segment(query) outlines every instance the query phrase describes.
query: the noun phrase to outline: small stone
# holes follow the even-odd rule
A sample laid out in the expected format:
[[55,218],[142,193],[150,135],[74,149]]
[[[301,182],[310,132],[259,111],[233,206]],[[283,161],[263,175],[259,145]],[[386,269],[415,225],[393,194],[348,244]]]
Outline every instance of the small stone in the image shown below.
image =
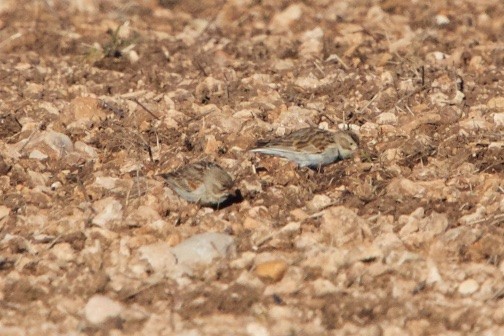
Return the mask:
[[316,27],[315,29],[304,32],[301,37],[301,44],[299,48],[299,55],[305,57],[316,56],[321,54],[323,49],[323,40],[324,32],[321,27]]
[[27,83],[23,91],[23,96],[27,99],[40,99],[44,90],[45,86],[40,84],[32,83]]
[[97,122],[106,118],[106,114],[103,110],[99,108],[99,103],[98,99],[90,97],[75,97],[70,103],[67,109],[64,110],[63,115],[63,120],[68,123],[79,128],[86,128],[93,122]]
[[51,249],[51,253],[57,260],[66,262],[71,261],[75,259],[75,254],[73,249],[69,243],[59,243],[61,244],[57,244]]
[[486,118],[479,112],[469,113],[469,117],[460,121],[459,122],[460,127],[465,130],[470,131],[475,131],[487,130],[491,128],[492,124],[486,121]]
[[96,325],[100,325],[112,318],[116,318],[120,315],[124,308],[121,304],[105,296],[101,295],[94,295],[87,303],[84,309],[84,313],[85,317],[91,324]]
[[185,240],[181,243],[171,248],[171,253],[173,253],[176,258],[178,263],[187,266],[191,268],[203,264],[210,264],[215,258],[233,254],[235,250],[234,239],[232,236],[226,234],[209,232],[207,233],[197,234]]
[[[386,325],[382,327],[382,331],[381,335],[386,336],[401,336],[406,335],[408,334],[406,330],[394,325]],[[381,333],[377,334],[380,335],[380,334]]]
[[150,264],[154,271],[159,272],[164,272],[170,268],[175,266],[177,262],[174,256],[171,252],[171,247],[168,243],[164,242],[156,243],[140,247],[138,251],[140,258],[146,260]]
[[246,217],[243,223],[243,227],[246,229],[254,230],[262,226],[262,224],[261,222],[250,217]]
[[504,324],[504,307],[502,306],[498,307],[497,308],[494,312],[492,317],[495,322],[499,324]]
[[8,216],[10,212],[10,209],[5,206],[1,205],[3,206],[0,206],[0,220]]
[[303,210],[299,208],[292,210],[290,213],[291,216],[295,218],[294,219],[301,221],[309,217],[309,215]]
[[267,329],[262,325],[256,322],[252,322],[246,325],[246,331],[249,336],[268,336],[270,335]]
[[462,295],[466,296],[470,295],[474,293],[479,289],[479,285],[478,282],[473,279],[467,279],[460,284],[458,288],[458,292]]
[[360,131],[361,136],[373,138],[378,136],[379,132],[379,126],[375,123],[370,122],[366,122],[361,126]]
[[314,212],[320,211],[330,205],[332,202],[331,198],[325,195],[315,195],[312,200],[308,202],[307,206],[306,206],[309,211]]
[[91,159],[95,159],[98,158],[98,154],[95,148],[84,143],[85,142],[80,141],[76,141],[75,144],[75,150],[86,155],[87,157]]
[[332,207],[323,211],[322,220],[322,224],[320,227],[321,231],[326,234],[331,243],[334,246],[338,247],[348,243],[357,244],[363,242],[367,237],[371,237],[371,231],[367,222],[367,221],[360,217],[351,210],[342,206],[335,207]]
[[443,15],[436,15],[435,17],[435,21],[437,25],[442,26],[440,25],[445,25],[450,23],[450,19],[447,16]]
[[352,264],[358,261],[368,262],[377,260],[382,259],[383,255],[382,251],[378,248],[372,245],[359,245],[354,248],[348,252],[345,256],[345,263]]
[[135,50],[130,50],[128,53],[128,57],[131,63],[136,63],[139,59],[140,58],[138,54]]
[[495,113],[493,116],[493,120],[496,126],[504,126],[504,113]]
[[433,51],[435,52],[431,52],[426,55],[426,61],[430,63],[434,63],[439,62],[447,58],[449,56],[444,53],[439,51]]
[[417,183],[405,178],[396,178],[391,181],[387,187],[388,194],[401,200],[405,196],[411,196],[417,198],[422,198],[426,192],[426,188]]
[[244,252],[239,258],[234,260],[230,262],[230,267],[231,267],[235,269],[242,269],[249,268],[253,263],[256,256],[256,253],[250,252]]
[[115,188],[119,180],[119,178],[106,176],[97,176],[93,184],[93,186],[106,189],[111,190]]
[[398,119],[396,115],[393,113],[387,112],[385,112],[378,115],[376,122],[377,124],[382,125],[393,125],[397,124]]
[[30,151],[29,158],[32,159],[33,159],[41,161],[47,159],[48,157],[47,155],[36,149],[31,152]]
[[255,272],[256,275],[263,280],[268,280],[273,282],[277,282],[282,279],[285,273],[288,268],[288,266],[286,262],[282,260],[276,260],[272,261],[266,262],[256,265]]
[[277,71],[282,71],[291,70],[293,67],[294,69],[294,63],[292,60],[288,59],[280,59],[275,61],[274,60],[273,68]]
[[326,279],[318,279],[313,281],[311,285],[315,296],[320,297],[331,294],[335,294],[338,290],[336,286],[330,281]]
[[319,79],[314,76],[315,75],[310,74],[310,76],[298,77],[295,82],[296,85],[304,89],[308,90],[312,90],[317,88],[321,86],[321,83]]
[[214,135],[208,135],[206,138],[206,142],[205,146],[204,151],[206,154],[212,154],[217,153],[222,146],[222,142],[221,141],[217,141]]
[[487,212],[486,211],[485,207],[480,206],[474,211],[476,212],[461,217],[460,219],[459,217],[459,223],[464,224],[470,224],[478,221],[484,218]]
[[55,159],[59,159],[72,152],[73,152],[74,148],[72,141],[67,135],[50,130],[41,132],[31,138],[24,139],[13,145],[13,148],[19,151],[23,150],[30,152],[30,156],[35,159],[42,160],[48,157]]
[[112,197],[108,197],[101,200],[97,201],[93,204],[93,209],[96,211],[97,215],[93,218],[92,223],[98,226],[104,227],[108,226],[112,222],[121,220],[123,212],[121,203]]
[[496,110],[497,111],[504,111],[504,97],[500,96],[498,97],[494,97],[489,100],[487,104],[488,107]]
[[290,30],[289,26],[295,21],[301,18],[302,14],[302,7],[298,4],[292,4],[283,11],[275,15],[272,20],[270,25],[270,29],[276,32],[286,31]]
[[15,326],[10,326],[0,325],[0,335],[9,336],[21,336],[26,335],[26,329],[24,328],[19,327]]

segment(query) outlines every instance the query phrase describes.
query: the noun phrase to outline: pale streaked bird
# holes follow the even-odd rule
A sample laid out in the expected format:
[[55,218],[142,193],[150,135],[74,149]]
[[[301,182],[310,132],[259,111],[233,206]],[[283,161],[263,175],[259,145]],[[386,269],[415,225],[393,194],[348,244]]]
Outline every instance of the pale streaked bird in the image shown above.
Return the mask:
[[301,167],[309,167],[315,169],[350,157],[358,147],[359,139],[355,133],[348,131],[336,131],[334,132],[311,127],[300,129],[282,137],[277,138],[270,140],[264,140],[258,141],[256,147],[250,150],[253,152],[282,157],[287,159],[296,163]]
[[200,204],[206,206],[218,206],[234,194],[232,190],[234,183],[233,178],[223,169],[218,165],[214,163],[205,161],[195,163],[186,165],[172,172],[164,174],[160,174],[165,180],[166,184],[180,196],[188,201]]

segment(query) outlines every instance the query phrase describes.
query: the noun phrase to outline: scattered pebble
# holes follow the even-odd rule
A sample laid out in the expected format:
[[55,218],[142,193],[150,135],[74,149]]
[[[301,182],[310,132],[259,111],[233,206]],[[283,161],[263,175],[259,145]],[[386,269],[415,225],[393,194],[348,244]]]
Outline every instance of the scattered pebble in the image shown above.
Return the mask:
[[467,279],[460,284],[458,288],[458,292],[462,295],[466,296],[474,293],[479,289],[479,285],[478,282],[473,279]]
[[280,281],[284,275],[288,267],[287,263],[281,260],[275,260],[258,264],[255,268],[255,274],[259,277],[264,280],[268,280],[274,282]]
[[104,323],[110,319],[119,317],[119,316],[124,309],[122,304],[107,297],[102,295],[93,295],[88,301],[85,306],[84,310],[84,314],[87,321],[94,325],[100,325]]

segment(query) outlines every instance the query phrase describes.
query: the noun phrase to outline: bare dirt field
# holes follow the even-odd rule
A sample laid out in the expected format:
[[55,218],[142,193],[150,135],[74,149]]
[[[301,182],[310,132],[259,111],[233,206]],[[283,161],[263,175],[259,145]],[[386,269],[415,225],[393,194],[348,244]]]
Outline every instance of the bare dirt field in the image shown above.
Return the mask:
[[[0,0],[0,335],[377,335],[504,335],[504,6],[501,0],[382,1],[162,0],[156,1],[56,0],[20,1]],[[257,140],[277,136],[308,126],[334,130],[347,126],[360,136],[360,147],[354,157],[328,166],[319,172],[299,168],[283,159],[247,152]],[[213,209],[186,202],[165,185],[158,175],[202,159],[216,162],[234,176],[240,197],[226,207]]]

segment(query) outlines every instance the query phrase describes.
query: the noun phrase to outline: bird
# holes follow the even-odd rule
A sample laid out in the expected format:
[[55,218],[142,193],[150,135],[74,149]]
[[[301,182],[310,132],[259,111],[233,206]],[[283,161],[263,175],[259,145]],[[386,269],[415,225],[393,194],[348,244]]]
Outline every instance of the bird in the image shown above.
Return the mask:
[[359,146],[359,140],[357,135],[350,131],[343,131],[339,130],[334,132],[320,129],[315,127],[307,127],[295,131],[287,135],[269,140],[259,140],[254,148],[250,150],[252,152],[281,157],[294,162],[300,167],[306,167],[319,170],[323,166],[351,157],[354,152]]
[[165,183],[181,197],[186,200],[204,206],[217,207],[234,195],[233,191],[234,181],[232,177],[221,167],[213,162],[205,161],[200,161],[195,163],[189,164],[169,173],[160,174],[164,179]]

